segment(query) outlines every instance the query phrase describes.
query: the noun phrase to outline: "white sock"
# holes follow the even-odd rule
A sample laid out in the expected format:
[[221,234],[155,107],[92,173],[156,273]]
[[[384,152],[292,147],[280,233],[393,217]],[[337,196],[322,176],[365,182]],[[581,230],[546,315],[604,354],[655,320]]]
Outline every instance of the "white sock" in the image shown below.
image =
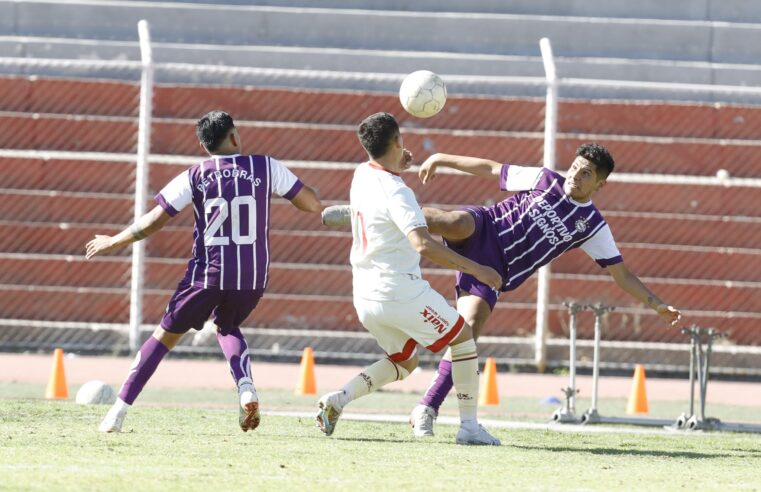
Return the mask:
[[461,422],[462,426],[474,431],[478,428],[477,409],[479,385],[478,359],[475,341],[473,339],[451,346],[452,362],[452,376],[457,396]]
[[122,400],[121,398],[117,398],[112,408],[115,411],[122,413],[126,412],[127,410],[131,405],[130,405]]
[[239,379],[237,383],[238,387],[238,391],[240,395],[241,394],[246,391],[249,391],[256,394],[256,390],[254,385],[252,379],[247,377],[244,377]]
[[342,388],[346,395],[347,399],[345,403],[366,395],[378,389],[391,382],[403,379],[409,375],[408,371],[388,358],[384,358],[374,363],[352,379]]

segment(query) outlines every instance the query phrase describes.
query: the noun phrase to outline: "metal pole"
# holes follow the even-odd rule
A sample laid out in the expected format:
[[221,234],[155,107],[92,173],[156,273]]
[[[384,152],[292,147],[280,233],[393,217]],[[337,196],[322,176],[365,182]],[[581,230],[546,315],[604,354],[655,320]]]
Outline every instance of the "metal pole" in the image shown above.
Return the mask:
[[[138,30],[140,43],[142,67],[138,124],[137,161],[136,159],[134,217],[136,221],[145,214],[147,190],[148,164],[148,157],[150,150],[150,137],[152,106],[153,80],[153,64],[148,21],[142,20],[138,24]],[[139,241],[132,244],[132,257],[130,301],[129,345],[131,353],[135,354],[138,350],[140,345],[140,328],[142,321],[143,276],[144,258],[144,243]]]
[[606,306],[602,304],[597,304],[592,306],[595,315],[594,332],[593,372],[592,400],[591,411],[597,411],[599,372],[601,334],[602,328],[601,323],[602,317],[606,312],[613,311],[615,308],[611,306]]
[[570,411],[575,414],[575,400],[576,388],[575,384],[576,370],[576,314],[574,311],[571,316],[569,356],[569,387],[571,391],[570,404]]
[[690,395],[690,402],[688,419],[694,415],[694,404],[695,382],[695,375],[696,343],[694,333],[689,329],[685,329],[684,332],[690,334],[690,358],[689,367],[690,375],[689,373]]
[[[557,117],[558,107],[557,102],[558,86],[554,58],[549,38],[541,38],[540,45],[547,83],[546,98],[543,164],[549,169],[555,170],[555,156],[557,125]],[[537,306],[535,336],[535,364],[539,372],[544,372],[547,363],[546,346],[549,321],[550,287],[551,270],[548,264],[539,269],[537,285]]]
[[707,331],[706,351],[704,361],[705,364],[703,372],[703,382],[701,408],[701,418],[705,421],[705,406],[707,398],[707,387],[709,375],[710,358],[713,340],[719,334],[714,329],[710,328]]
[[593,364],[592,398],[591,407],[592,412],[597,410],[598,387],[599,371],[599,358],[601,335],[601,323],[600,319],[601,317],[595,310],[594,339]]

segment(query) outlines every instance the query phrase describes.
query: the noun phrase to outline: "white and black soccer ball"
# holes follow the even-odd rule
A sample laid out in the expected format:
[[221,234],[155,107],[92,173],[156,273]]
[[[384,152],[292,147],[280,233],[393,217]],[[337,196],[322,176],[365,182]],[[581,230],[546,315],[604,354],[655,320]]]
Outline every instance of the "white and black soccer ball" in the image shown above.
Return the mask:
[[95,380],[88,382],[81,386],[76,395],[76,403],[81,404],[113,404],[116,399],[116,394],[111,386],[101,381]]
[[447,97],[446,87],[440,76],[428,70],[420,70],[412,73],[407,76],[402,83],[399,92],[400,101],[404,109],[412,115],[421,118],[428,118],[435,115],[444,107]]

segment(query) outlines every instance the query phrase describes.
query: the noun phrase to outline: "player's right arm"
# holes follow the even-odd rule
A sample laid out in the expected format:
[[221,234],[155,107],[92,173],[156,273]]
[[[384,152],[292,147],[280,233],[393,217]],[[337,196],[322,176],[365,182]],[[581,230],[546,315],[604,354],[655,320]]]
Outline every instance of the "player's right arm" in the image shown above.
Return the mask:
[[158,204],[156,207],[144,215],[133,224],[114,236],[100,235],[96,235],[95,238],[88,242],[86,246],[86,259],[90,259],[95,256],[107,254],[118,250],[132,243],[148,237],[161,229],[172,217]]
[[503,164],[491,160],[473,157],[437,153],[432,155],[422,164],[418,173],[419,177],[424,184],[434,179],[438,168],[445,167],[455,169],[470,174],[488,179],[499,180],[501,175]]
[[304,185],[290,201],[299,210],[310,213],[321,213],[325,207],[321,202],[316,192],[308,186]]
[[502,278],[500,274],[490,267],[484,266],[465,257],[448,248],[433,238],[425,227],[420,227],[410,231],[407,235],[407,237],[413,247],[420,255],[425,257],[437,264],[446,268],[454,269],[473,276],[485,284],[496,290],[500,289],[502,285]]

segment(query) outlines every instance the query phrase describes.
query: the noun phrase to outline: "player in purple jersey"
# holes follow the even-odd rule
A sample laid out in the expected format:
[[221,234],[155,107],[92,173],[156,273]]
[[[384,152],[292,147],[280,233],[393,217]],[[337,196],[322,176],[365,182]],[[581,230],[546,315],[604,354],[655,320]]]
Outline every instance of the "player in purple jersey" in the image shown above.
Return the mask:
[[[606,148],[597,144],[583,144],[576,150],[576,157],[565,176],[545,168],[531,168],[502,164],[485,159],[439,154],[432,155],[420,166],[419,175],[424,184],[434,179],[438,168],[448,167],[500,182],[500,190],[517,193],[490,207],[469,207],[465,210],[447,212],[430,208],[424,210],[430,232],[440,234],[451,248],[466,256],[498,269],[503,275],[502,292],[513,290],[537,270],[570,249],[580,247],[611,275],[620,288],[658,313],[663,320],[674,326],[681,317],[680,311],[664,302],[644,285],[626,266],[606,222],[591,200],[592,195],[603,187],[614,166],[614,160]],[[468,275],[458,273],[456,283],[458,311],[472,327],[476,338],[492,312],[499,294]],[[451,388],[451,364],[445,356],[431,385],[410,418],[416,436],[433,435],[433,422],[444,399]]]
[[289,200],[297,209],[310,213],[319,213],[324,207],[315,193],[277,160],[265,155],[242,155],[240,136],[229,114],[213,110],[198,121],[196,131],[201,146],[211,157],[177,176],[156,195],[157,206],[116,236],[97,235],[86,245],[86,259],[110,253],[149,236],[158,231],[186,206],[192,205],[195,218],[193,251],[186,273],[170,300],[160,324],[139,350],[116,400],[99,427],[102,432],[120,432],[127,412],[162,359],[191,328],[199,330],[211,316],[216,328],[217,339],[227,360],[239,394],[240,409],[239,424],[243,431],[254,430],[260,422],[259,401],[252,379],[247,343],[239,327],[256,306],[267,284],[270,257],[268,235],[271,197],[273,193]]
[[[424,207],[424,213],[430,232],[441,235],[449,247],[464,256],[496,269],[503,277],[502,292],[514,290],[537,270],[570,249],[581,248],[602,267],[606,268],[619,287],[654,310],[667,322],[673,325],[680,319],[680,311],[657,298],[626,266],[606,222],[591,200],[592,195],[603,187],[614,166],[613,158],[605,147],[595,144],[584,144],[577,149],[576,157],[565,177],[546,168],[505,165],[487,159],[441,154],[432,155],[420,166],[419,177],[425,183],[434,180],[439,168],[447,167],[500,182],[500,190],[517,193],[490,207],[471,206],[464,210],[446,211]],[[474,336],[477,337],[495,306],[499,293],[467,274],[456,273],[457,310],[473,328]],[[451,362],[446,356],[440,363],[435,378],[422,399],[412,412],[410,420],[416,436],[433,435],[433,423],[446,396],[452,387]],[[345,222],[346,211],[337,207],[326,208],[322,221],[329,225]]]

